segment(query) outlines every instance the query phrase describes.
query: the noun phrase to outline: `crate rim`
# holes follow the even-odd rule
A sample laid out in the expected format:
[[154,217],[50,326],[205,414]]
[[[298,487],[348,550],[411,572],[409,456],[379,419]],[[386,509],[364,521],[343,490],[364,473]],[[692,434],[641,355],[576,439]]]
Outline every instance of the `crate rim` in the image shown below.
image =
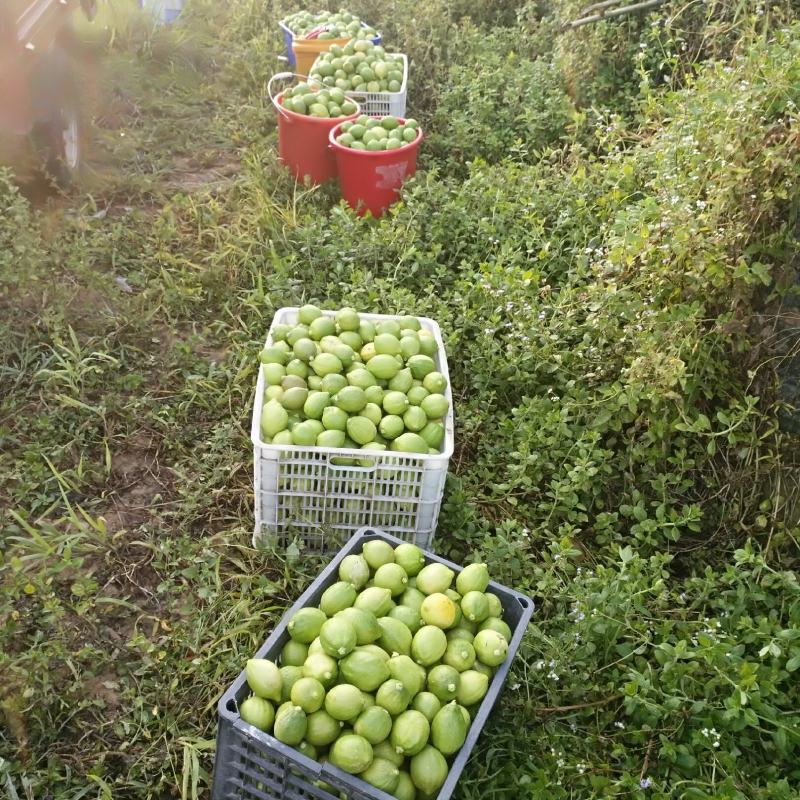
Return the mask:
[[[493,588],[517,601],[522,609],[522,615],[513,632],[508,650],[510,655],[498,668],[491,681],[475,717],[471,722],[465,741],[459,750],[448,771],[448,775],[436,796],[436,800],[449,800],[498,698],[536,607],[533,599],[511,588],[490,580],[487,589]],[[235,695],[246,683],[246,672],[243,668],[217,703],[218,714],[235,727],[310,771],[314,779],[335,778],[334,784],[343,789],[355,788],[369,796],[371,800],[396,800],[394,796],[376,788],[354,775],[344,772],[328,762],[320,764],[295,749],[281,742],[271,735],[242,720],[238,713],[229,710],[227,706],[232,701],[236,705]],[[291,618],[298,610],[307,606],[320,585],[337,573],[339,564],[363,540],[382,539],[396,546],[407,542],[377,528],[363,526],[352,535],[294,603],[285,612],[273,630],[251,658],[263,658],[267,652],[277,645]],[[427,563],[432,560],[445,565],[458,574],[465,568],[421,547]]]
[[[259,364],[251,425],[251,443],[260,450],[276,453],[289,452],[296,453],[327,454],[331,457],[362,458],[371,458],[375,461],[370,467],[352,466],[342,467],[349,470],[372,471],[388,458],[398,458],[402,461],[422,460],[423,464],[448,461],[454,452],[454,423],[453,402],[448,365],[440,328],[436,321],[426,316],[414,315],[421,322],[427,324],[437,344],[437,354],[440,370],[447,380],[446,396],[449,401],[449,406],[445,421],[445,437],[443,450],[437,454],[406,453],[398,451],[375,451],[347,448],[319,447],[315,445],[277,445],[261,441],[260,414],[263,404],[264,382],[262,365]],[[280,316],[299,312],[299,306],[286,306],[275,310],[272,322],[264,342],[264,348],[272,343],[272,331]],[[370,321],[377,320],[396,320],[406,315],[379,314],[358,311],[359,316]],[[324,316],[335,317],[336,310],[321,309]]]

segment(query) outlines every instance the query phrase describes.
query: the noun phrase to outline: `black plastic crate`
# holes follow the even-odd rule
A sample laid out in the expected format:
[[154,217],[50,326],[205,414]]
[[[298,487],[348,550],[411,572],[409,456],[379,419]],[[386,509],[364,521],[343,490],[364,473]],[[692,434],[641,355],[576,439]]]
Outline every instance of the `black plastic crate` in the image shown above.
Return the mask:
[[[212,800],[340,800],[337,796],[314,785],[314,781],[322,780],[335,787],[351,800],[394,800],[393,796],[328,763],[321,764],[242,720],[237,705],[250,694],[243,670],[218,703],[219,717]],[[490,581],[488,589],[498,596],[503,606],[503,618],[513,631],[507,658],[499,667],[471,725],[465,742],[452,761],[447,778],[435,800],[449,800],[475,744],[499,695],[534,609],[531,598]],[[373,528],[362,528],[352,536],[337,555],[289,610],[254,657],[276,660],[289,637],[286,623],[300,608],[317,605],[325,589],[338,580],[338,565],[348,554],[359,553],[367,540],[382,539],[396,547],[404,541]],[[463,568],[424,550],[426,562],[440,562],[458,573]]]

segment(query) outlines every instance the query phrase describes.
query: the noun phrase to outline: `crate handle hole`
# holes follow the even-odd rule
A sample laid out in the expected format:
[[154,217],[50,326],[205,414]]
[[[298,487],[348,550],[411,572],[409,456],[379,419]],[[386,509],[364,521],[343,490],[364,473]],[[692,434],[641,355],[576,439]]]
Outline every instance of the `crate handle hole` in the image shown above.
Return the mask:
[[531,603],[528,599],[522,597],[518,597],[517,599],[520,605],[525,609],[529,607]]
[[226,707],[228,711],[234,713],[238,713],[238,710],[236,701],[234,698],[230,698],[226,703]]

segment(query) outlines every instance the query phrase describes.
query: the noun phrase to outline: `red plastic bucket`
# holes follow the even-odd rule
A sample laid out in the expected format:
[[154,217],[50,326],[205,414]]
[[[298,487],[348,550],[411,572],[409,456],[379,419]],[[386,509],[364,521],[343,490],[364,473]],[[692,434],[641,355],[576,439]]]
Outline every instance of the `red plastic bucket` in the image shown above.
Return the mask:
[[341,122],[329,131],[329,140],[336,162],[342,196],[361,217],[369,211],[373,217],[379,217],[398,197],[404,181],[415,174],[418,148],[423,136],[420,129],[414,141],[396,149],[375,152],[356,150],[340,145],[335,139],[340,132]]
[[278,115],[279,158],[300,182],[307,176],[317,185],[337,176],[336,159],[328,146],[331,129],[345,121],[354,119],[360,114],[360,110],[347,117],[340,117],[333,119],[321,118],[298,114],[283,107],[283,92],[273,99]]

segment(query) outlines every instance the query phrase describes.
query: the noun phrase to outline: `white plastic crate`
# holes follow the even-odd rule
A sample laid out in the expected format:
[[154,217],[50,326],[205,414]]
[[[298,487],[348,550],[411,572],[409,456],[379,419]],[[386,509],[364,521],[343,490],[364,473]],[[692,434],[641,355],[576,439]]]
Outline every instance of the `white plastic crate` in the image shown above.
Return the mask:
[[[361,113],[369,116],[380,117],[389,115],[405,119],[406,110],[408,71],[408,60],[406,55],[401,53],[393,53],[389,55],[401,58],[403,65],[403,77],[400,91],[395,93],[389,92],[364,92],[356,90],[346,91],[345,95],[353,99],[359,104]],[[313,73],[315,63],[309,74]]]
[[[446,356],[438,324],[429,318],[418,317],[422,327],[433,334],[438,348],[434,359],[438,370],[449,380],[445,395],[451,403],[445,421],[445,439],[440,453],[427,455],[408,453],[266,444],[261,440],[260,421],[265,385],[263,370],[259,370],[250,437],[254,446],[255,543],[264,537],[282,547],[295,538],[301,539],[307,552],[332,552],[357,530],[366,525],[377,527],[424,548],[430,548],[436,528],[449,461],[454,445],[454,428],[451,391]],[[272,344],[272,330],[276,324],[297,324],[298,308],[288,307],[276,312],[265,346]],[[370,466],[343,466],[333,462],[343,457],[373,460]],[[375,322],[400,318],[395,316],[360,313],[362,319]],[[334,311],[324,311],[325,316],[334,316]]]

